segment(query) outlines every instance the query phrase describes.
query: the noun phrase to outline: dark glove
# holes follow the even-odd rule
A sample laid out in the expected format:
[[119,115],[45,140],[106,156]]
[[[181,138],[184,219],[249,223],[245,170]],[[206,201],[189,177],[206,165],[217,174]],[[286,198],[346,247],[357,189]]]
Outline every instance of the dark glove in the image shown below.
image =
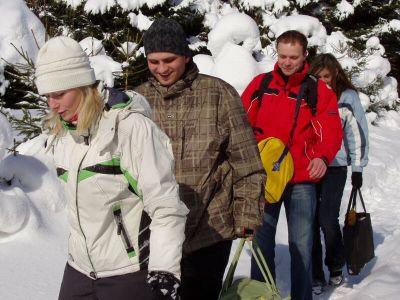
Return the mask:
[[179,300],[180,298],[178,294],[178,289],[180,285],[180,281],[172,274],[168,272],[158,271],[151,271],[147,276],[147,282],[151,287],[153,291],[157,294],[157,299],[165,299]]
[[254,235],[254,231],[255,230],[244,227],[236,227],[235,230],[235,236],[238,238],[243,238],[252,237]]
[[362,176],[362,172],[352,172],[351,181],[353,187],[358,189],[361,188],[363,180]]

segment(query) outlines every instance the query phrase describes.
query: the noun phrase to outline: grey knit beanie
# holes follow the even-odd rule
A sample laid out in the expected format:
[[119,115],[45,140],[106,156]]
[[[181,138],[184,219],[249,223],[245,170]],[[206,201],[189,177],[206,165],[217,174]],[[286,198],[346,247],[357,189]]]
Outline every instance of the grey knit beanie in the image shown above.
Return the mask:
[[89,58],[83,50],[78,42],[66,36],[59,36],[49,39],[42,47],[38,53],[35,65],[36,69],[35,74],[35,81],[39,94],[44,94],[61,91],[88,85],[94,84],[96,81],[94,70],[90,66]]
[[188,46],[185,33],[183,29],[179,23],[172,19],[162,18],[153,22],[149,29],[145,32],[144,37],[144,46],[145,54],[147,55],[154,52],[169,52],[190,57],[191,56],[191,52]]

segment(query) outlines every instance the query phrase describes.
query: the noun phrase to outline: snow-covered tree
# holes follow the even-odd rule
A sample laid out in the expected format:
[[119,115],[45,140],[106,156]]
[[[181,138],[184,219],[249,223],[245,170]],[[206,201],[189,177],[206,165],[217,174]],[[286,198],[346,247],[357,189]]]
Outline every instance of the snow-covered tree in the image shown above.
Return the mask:
[[[310,60],[318,53],[330,52],[336,56],[362,93],[368,110],[395,109],[399,105],[398,89],[396,78],[400,78],[399,61],[400,2],[391,0],[239,0],[229,1],[215,0],[179,1],[157,0],[26,0],[26,5],[37,17],[43,29],[36,28],[32,34],[35,41],[28,44],[35,47],[33,55],[49,36],[68,35],[79,41],[89,56],[97,78],[103,80],[107,85],[130,90],[148,78],[148,73],[142,45],[143,34],[154,20],[162,16],[174,18],[183,25],[197,62],[202,64],[202,72],[212,71],[215,76],[222,76],[218,69],[218,65],[237,67],[255,59],[258,65],[246,71],[246,79],[258,72],[263,72],[271,68],[275,59],[275,40],[282,31],[296,28],[308,37],[310,48]],[[3,78],[0,71],[0,100],[5,107],[25,107],[22,123],[12,123],[25,131],[25,138],[30,138],[40,133],[39,115],[44,112],[44,103],[36,92],[33,80],[32,57],[24,57],[24,47],[15,47],[14,54],[18,52],[23,59],[12,64],[5,64]],[[229,33],[229,15],[242,13],[243,28],[241,32]],[[240,91],[245,83],[239,81],[233,72],[225,79]],[[222,25],[225,36],[224,43],[213,41],[213,36]],[[229,54],[217,56],[223,50],[242,58],[240,60],[229,58]],[[40,112],[30,116],[33,107]]]
[[[400,17],[400,1],[386,0],[321,0],[317,1],[303,0],[236,0],[234,2],[240,10],[245,12],[257,20],[260,28],[262,42],[266,45],[273,42],[277,35],[281,33],[274,31],[274,27],[282,28],[281,24],[283,19],[290,17],[294,21],[285,28],[290,29],[298,29],[308,36],[311,48],[309,61],[318,53],[325,52],[333,53],[339,60],[353,79],[355,84],[360,91],[370,96],[371,104],[370,109],[377,111],[384,109],[396,109],[399,104],[400,85],[397,85],[395,78],[400,78]],[[307,15],[315,17],[321,23],[324,33],[318,25],[311,28],[305,28],[308,24],[296,23],[296,15]],[[326,43],[319,45],[312,43],[313,36],[326,33]]]

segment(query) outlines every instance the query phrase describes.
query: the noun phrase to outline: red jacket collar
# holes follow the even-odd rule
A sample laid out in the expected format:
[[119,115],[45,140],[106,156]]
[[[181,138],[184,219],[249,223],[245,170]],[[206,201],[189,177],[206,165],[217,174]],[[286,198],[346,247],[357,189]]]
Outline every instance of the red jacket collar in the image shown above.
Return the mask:
[[[302,82],[307,74],[309,69],[309,65],[306,61],[303,68],[299,71],[289,77],[287,82],[287,86],[289,89],[294,86],[299,86]],[[276,78],[276,80],[277,84],[281,86],[285,86],[285,81],[282,77],[280,73],[279,71],[278,73],[279,67],[277,63],[276,63],[274,67],[273,74],[274,78]]]

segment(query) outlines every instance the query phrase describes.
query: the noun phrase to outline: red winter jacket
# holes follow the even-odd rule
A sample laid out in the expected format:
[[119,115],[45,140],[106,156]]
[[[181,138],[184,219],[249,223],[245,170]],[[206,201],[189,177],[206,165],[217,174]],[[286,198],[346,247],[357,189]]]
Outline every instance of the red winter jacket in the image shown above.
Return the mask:
[[[293,136],[290,152],[294,161],[294,175],[291,182],[296,183],[308,181],[318,181],[318,179],[311,179],[307,170],[308,165],[313,158],[322,158],[329,164],[340,148],[342,139],[341,121],[339,115],[336,95],[323,81],[318,80],[318,97],[315,117],[310,110],[303,97],[296,127]],[[308,71],[308,66],[306,62],[303,69],[289,77],[286,83],[278,71],[277,63],[272,74],[273,78],[263,98],[261,106],[258,110],[257,92],[264,74],[257,75],[246,88],[241,97],[250,122],[253,128],[258,142],[265,138],[276,137],[287,143],[293,123],[297,96],[300,86]]]

